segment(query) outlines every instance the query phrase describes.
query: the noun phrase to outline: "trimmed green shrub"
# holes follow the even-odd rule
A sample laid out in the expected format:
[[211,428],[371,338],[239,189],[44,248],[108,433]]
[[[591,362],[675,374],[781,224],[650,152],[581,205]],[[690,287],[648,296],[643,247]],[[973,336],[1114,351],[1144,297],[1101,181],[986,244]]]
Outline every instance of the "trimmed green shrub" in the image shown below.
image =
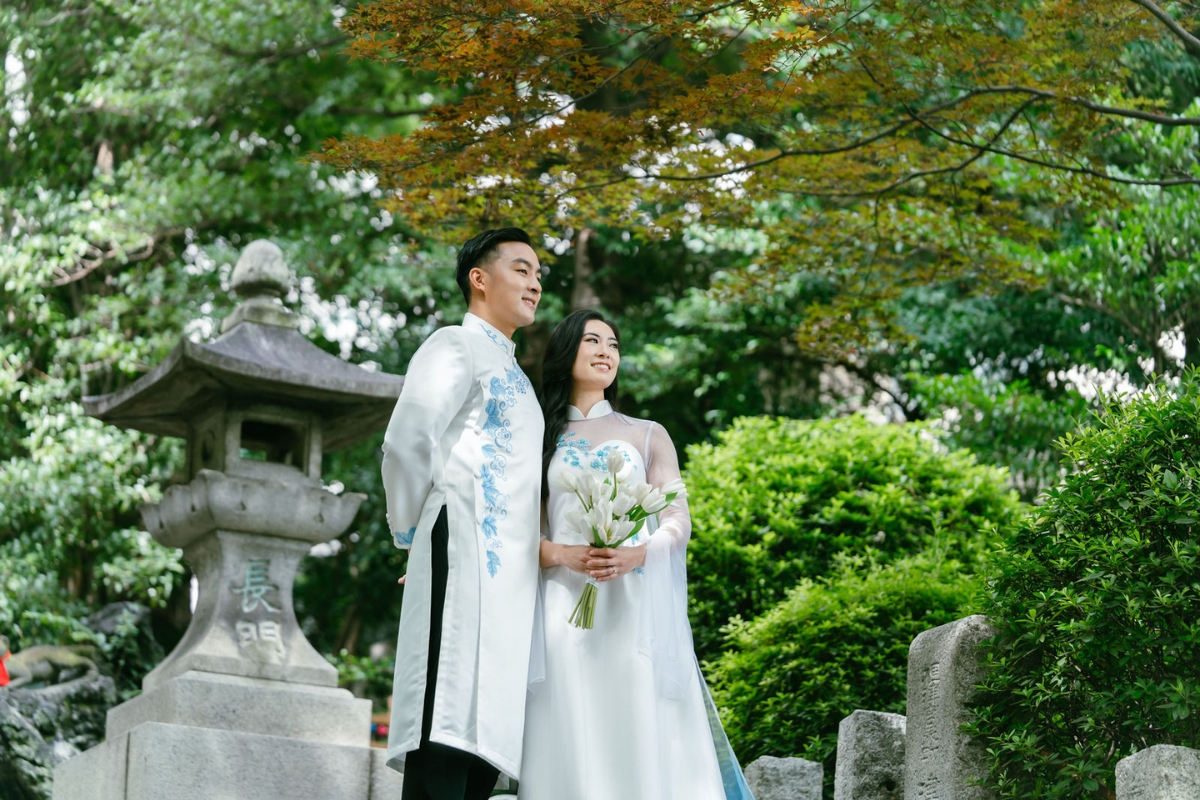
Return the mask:
[[924,631],[973,613],[984,582],[958,562],[923,553],[882,566],[862,556],[840,556],[831,577],[815,581],[804,578],[780,604],[755,620],[730,626],[730,649],[710,666],[709,682],[727,733],[743,765],[762,755],[801,757],[825,763],[826,796],[831,796],[839,721],[857,709],[905,713],[907,657],[911,640]]
[[1005,798],[1112,797],[1116,761],[1136,751],[1160,743],[1200,748],[1200,460],[1200,376],[1192,372],[1175,391],[1161,386],[1124,404],[1110,403],[1093,427],[1063,438],[1061,446],[1076,470],[1048,494],[1039,515],[1017,530],[990,566],[985,610],[1000,631],[986,649],[990,669],[972,733],[986,739],[992,759],[991,780]]
[[740,419],[717,436],[717,443],[690,446],[686,472],[693,523],[693,537],[688,554],[691,614],[697,652],[702,660],[718,656],[722,645],[721,627],[736,616],[750,620],[779,602],[799,580],[825,574],[838,552],[871,553],[882,563],[923,550],[937,541],[945,556],[973,563],[983,548],[989,528],[1010,529],[1023,506],[1007,486],[1004,470],[977,464],[969,451],[949,451],[939,442],[936,430],[922,423],[879,425],[856,416],[810,421],[760,417]]

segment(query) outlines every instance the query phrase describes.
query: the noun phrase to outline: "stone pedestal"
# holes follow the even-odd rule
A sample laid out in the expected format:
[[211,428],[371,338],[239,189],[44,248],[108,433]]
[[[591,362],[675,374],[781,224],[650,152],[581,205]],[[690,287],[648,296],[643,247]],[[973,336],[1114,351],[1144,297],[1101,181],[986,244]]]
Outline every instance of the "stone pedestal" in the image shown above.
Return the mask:
[[384,750],[361,746],[337,745],[290,738],[170,724],[147,722],[60,765],[54,776],[54,800],[202,800],[272,800],[310,798],[327,800],[393,800],[400,797],[403,776],[386,766]]
[[762,756],[747,767],[744,773],[748,785],[757,800],[822,800],[823,767],[820,763],[794,757],[782,758]]
[[336,670],[308,643],[296,621],[292,604],[292,586],[297,566],[313,542],[330,540],[350,525],[363,495],[335,496],[317,487],[244,478],[203,470],[191,484],[170,488],[161,503],[142,510],[146,526],[160,542],[181,548],[199,578],[200,592],[193,620],[178,648],[144,679],[144,693],[108,711],[105,743],[59,765],[54,778],[54,800],[188,800],[317,797],[344,800],[399,797],[402,776],[384,765],[383,751],[369,748],[371,703],[337,687]]
[[986,776],[986,753],[981,744],[973,741],[959,729],[970,718],[967,705],[984,675],[978,651],[979,643],[995,634],[984,616],[976,615],[923,632],[913,642],[909,650],[904,800],[990,800],[996,795],[976,782]]
[[906,723],[905,716],[891,713],[857,710],[840,722],[837,747],[834,800],[903,800]]
[[1118,762],[1116,769],[1116,800],[1197,800],[1200,796],[1200,750],[1170,745],[1157,745],[1141,751]]

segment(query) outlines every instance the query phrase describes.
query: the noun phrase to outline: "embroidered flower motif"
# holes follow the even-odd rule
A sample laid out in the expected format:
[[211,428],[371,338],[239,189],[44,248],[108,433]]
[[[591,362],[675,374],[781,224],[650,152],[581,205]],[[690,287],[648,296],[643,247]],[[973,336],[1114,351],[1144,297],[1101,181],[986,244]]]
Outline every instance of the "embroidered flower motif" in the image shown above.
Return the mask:
[[397,547],[407,547],[411,546],[415,538],[416,526],[414,526],[406,532],[401,532],[397,531],[393,532],[394,542]]
[[[507,517],[509,495],[501,491],[498,484],[507,480],[504,473],[508,463],[505,455],[513,453],[511,422],[506,413],[515,406],[518,394],[526,395],[531,385],[519,366],[515,364],[503,378],[494,377],[487,383],[490,396],[485,405],[482,432],[486,438],[481,448],[486,462],[481,465],[480,478],[485,514],[480,526],[485,537],[487,568],[490,576],[494,578],[502,565],[497,550],[504,546],[498,530],[498,521]],[[492,336],[491,332],[484,328],[484,332]]]

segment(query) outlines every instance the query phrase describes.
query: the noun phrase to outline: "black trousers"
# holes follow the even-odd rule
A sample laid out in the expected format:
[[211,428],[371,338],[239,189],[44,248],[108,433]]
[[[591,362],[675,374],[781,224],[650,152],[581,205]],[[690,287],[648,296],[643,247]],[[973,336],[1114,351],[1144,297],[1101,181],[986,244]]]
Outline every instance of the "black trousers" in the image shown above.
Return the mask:
[[437,675],[448,570],[448,528],[447,511],[444,506],[432,530],[432,578],[431,611],[427,682],[423,705],[422,736],[418,750],[407,753],[401,800],[482,800],[489,797],[499,777],[499,770],[477,756],[429,740]]

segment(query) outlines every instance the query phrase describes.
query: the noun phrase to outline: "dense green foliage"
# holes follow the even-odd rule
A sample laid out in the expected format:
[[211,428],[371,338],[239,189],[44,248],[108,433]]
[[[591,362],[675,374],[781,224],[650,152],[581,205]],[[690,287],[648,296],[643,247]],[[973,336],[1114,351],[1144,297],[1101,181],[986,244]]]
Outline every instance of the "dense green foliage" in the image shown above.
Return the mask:
[[[0,301],[5,315],[0,324],[0,625],[17,649],[40,642],[71,641],[79,632],[71,622],[112,601],[131,599],[154,608],[155,628],[168,647],[188,623],[188,573],[177,552],[162,548],[141,531],[137,505],[157,499],[181,458],[183,443],[115,430],[83,417],[80,397],[118,390],[162,360],[181,335],[209,341],[233,303],[227,281],[239,248],[255,237],[270,237],[280,245],[301,279],[292,297],[316,342],[356,362],[371,361],[395,372],[438,321],[433,302],[461,303],[450,279],[444,246],[413,243],[399,223],[378,211],[371,181],[302,164],[302,156],[332,132],[401,130],[412,121],[401,113],[422,89],[374,67],[339,57],[338,8],[315,0],[167,2],[122,2],[6,3],[0,9],[0,49],[6,57],[5,101],[0,107]],[[401,594],[393,578],[404,562],[385,537],[366,539],[337,553],[337,601],[313,598],[322,616],[309,622],[323,648],[336,648],[343,621],[355,607],[377,607],[381,629],[393,628]],[[371,446],[351,454],[366,481],[337,454],[327,461],[327,474],[378,494]]]
[[693,630],[700,659],[715,658],[721,648],[721,628],[736,616],[749,621],[774,606],[801,580],[826,574],[838,553],[869,554],[883,563],[933,547],[947,557],[974,563],[982,553],[990,529],[1009,530],[1015,523],[1022,507],[1006,485],[1003,470],[978,464],[968,451],[947,451],[932,428],[924,424],[878,425],[858,416],[832,420],[804,421],[775,418],[744,418],[717,435],[717,443],[692,446],[686,471],[693,522],[689,559]]
[[710,666],[709,678],[728,735],[743,764],[763,755],[794,755],[824,763],[826,796],[832,796],[837,733],[840,721],[858,708],[905,714],[908,647],[919,633],[975,612],[983,580],[957,562],[929,552],[882,564],[862,556],[838,558],[830,576],[817,580],[803,579],[783,601],[756,619],[730,627],[731,649]]
[[997,623],[999,634],[988,650],[987,693],[977,714],[976,733],[987,738],[993,759],[992,777],[1005,798],[1092,797],[1114,789],[1115,762],[1135,751],[1160,743],[1200,747],[1200,470],[1200,375],[1191,371],[1176,388],[1162,384],[1123,403],[1111,402],[1093,426],[1063,440],[1064,453],[1076,469],[1048,494],[1039,514],[1012,534],[991,565],[985,612]]

